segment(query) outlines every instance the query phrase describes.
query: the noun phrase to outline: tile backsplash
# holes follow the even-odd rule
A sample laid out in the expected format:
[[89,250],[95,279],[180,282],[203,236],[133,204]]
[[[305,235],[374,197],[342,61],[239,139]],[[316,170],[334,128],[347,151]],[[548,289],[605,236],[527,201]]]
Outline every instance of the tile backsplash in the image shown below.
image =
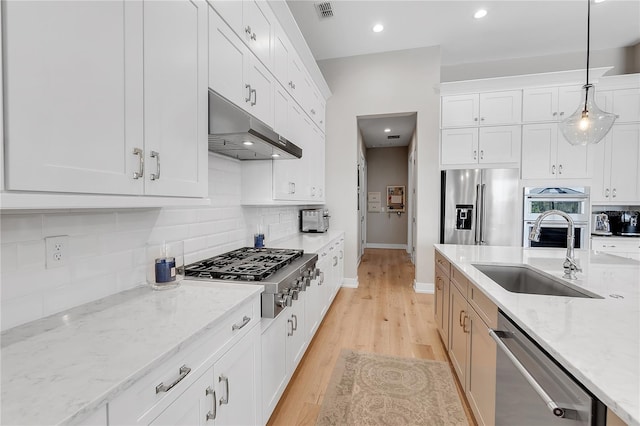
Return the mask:
[[[213,204],[203,207],[70,211],[3,213],[0,217],[0,277],[1,329],[4,330],[48,315],[134,287],[146,284],[146,245],[150,242],[184,240],[185,261],[190,262],[253,243],[253,235],[259,228],[265,235],[266,244],[298,233],[298,206],[274,207],[244,207],[240,205],[241,175],[241,163],[215,155],[209,155],[209,194]],[[45,236],[69,235],[68,259],[65,266],[49,269],[45,267]]]

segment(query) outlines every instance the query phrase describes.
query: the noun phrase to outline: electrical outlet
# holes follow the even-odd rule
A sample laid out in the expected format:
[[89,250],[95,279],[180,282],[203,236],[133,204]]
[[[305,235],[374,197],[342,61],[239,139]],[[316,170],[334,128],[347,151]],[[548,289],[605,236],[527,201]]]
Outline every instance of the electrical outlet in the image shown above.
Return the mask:
[[46,255],[46,268],[48,269],[65,266],[69,256],[69,236],[64,235],[62,236],[45,237]]

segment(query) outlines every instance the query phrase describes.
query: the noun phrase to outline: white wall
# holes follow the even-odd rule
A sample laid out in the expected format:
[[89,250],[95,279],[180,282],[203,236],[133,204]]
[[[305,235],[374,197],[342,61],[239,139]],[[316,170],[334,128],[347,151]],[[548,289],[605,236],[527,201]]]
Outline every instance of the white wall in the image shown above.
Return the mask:
[[[1,326],[2,330],[131,288],[146,284],[146,262],[145,249],[147,242],[184,240],[186,262],[191,262],[253,243],[253,235],[259,223],[265,233],[266,244],[298,232],[298,206],[247,208],[240,206],[241,171],[239,161],[211,154],[209,158],[209,189],[212,205],[207,207],[148,209],[3,213],[0,217],[0,268]],[[66,267],[45,270],[45,252],[44,237],[54,235],[70,235],[69,263]]]
[[[461,64],[443,66],[441,72],[441,82],[467,80],[548,72],[581,69],[586,68],[586,51],[536,57],[527,57],[477,63]],[[636,72],[640,72],[635,63],[635,55],[630,48],[607,49],[590,52],[590,68],[610,66],[615,67],[606,75],[615,75]]]
[[327,203],[332,215],[332,226],[345,231],[345,277],[351,279],[357,278],[357,229],[358,225],[356,180],[358,143],[357,116],[404,112],[417,112],[417,186],[418,200],[417,211],[416,278],[418,282],[433,283],[433,245],[438,239],[439,192],[438,147],[439,97],[434,88],[440,81],[440,47],[431,47],[319,61],[319,65],[333,94],[327,104],[326,133]]

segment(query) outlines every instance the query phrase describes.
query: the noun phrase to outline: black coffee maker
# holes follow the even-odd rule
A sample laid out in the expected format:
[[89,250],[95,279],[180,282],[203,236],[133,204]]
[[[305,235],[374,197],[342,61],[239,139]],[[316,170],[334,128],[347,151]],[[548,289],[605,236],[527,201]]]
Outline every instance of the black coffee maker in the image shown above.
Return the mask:
[[640,227],[638,223],[640,215],[640,212],[636,211],[606,211],[608,216],[611,228],[611,232],[615,235],[626,236],[640,236]]

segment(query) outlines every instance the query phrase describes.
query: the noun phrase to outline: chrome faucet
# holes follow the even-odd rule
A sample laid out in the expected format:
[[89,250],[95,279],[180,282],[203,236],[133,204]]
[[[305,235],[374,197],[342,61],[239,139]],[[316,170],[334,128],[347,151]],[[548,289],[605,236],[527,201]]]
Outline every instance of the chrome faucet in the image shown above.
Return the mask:
[[567,213],[559,210],[549,210],[542,213],[536,220],[529,234],[529,240],[538,242],[540,238],[540,226],[542,221],[547,217],[551,215],[558,215],[564,218],[568,222],[567,241],[567,251],[565,260],[563,264],[564,270],[564,274],[563,278],[570,279],[577,279],[576,272],[582,272],[582,270],[575,261],[574,252],[575,228],[573,220]]

